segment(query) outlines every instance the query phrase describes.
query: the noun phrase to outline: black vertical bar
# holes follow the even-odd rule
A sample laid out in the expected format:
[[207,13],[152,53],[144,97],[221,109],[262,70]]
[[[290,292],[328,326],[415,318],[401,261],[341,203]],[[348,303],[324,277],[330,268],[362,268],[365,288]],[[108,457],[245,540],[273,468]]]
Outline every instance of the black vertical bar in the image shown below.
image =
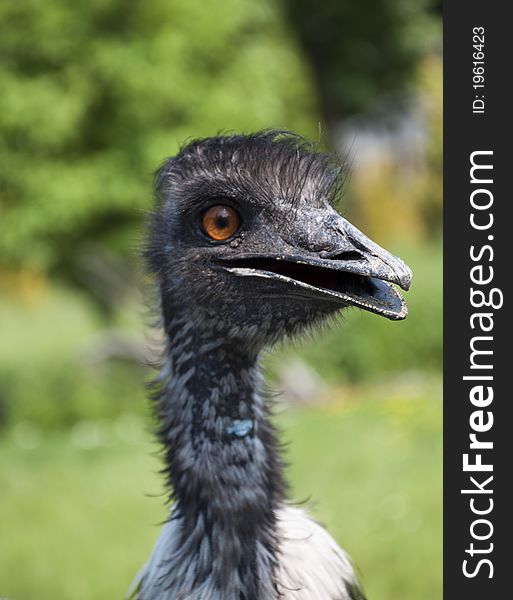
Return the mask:
[[[513,507],[513,431],[512,412],[513,396],[508,374],[513,374],[513,356],[510,281],[513,276],[513,218],[509,209],[513,207],[511,149],[513,99],[510,94],[513,51],[511,21],[506,14],[508,2],[463,1],[449,0],[444,5],[444,384],[444,598],[471,600],[513,597],[509,582],[513,569],[510,539],[513,533],[511,514]],[[493,168],[477,168],[471,177],[471,155],[476,152],[473,162]],[[494,354],[476,354],[471,362],[472,345],[476,349]],[[494,471],[477,471],[479,460]],[[487,306],[472,306],[471,289],[482,293],[474,293],[474,305],[489,301]],[[471,470],[464,471],[465,454]],[[493,449],[484,446],[493,442]]]

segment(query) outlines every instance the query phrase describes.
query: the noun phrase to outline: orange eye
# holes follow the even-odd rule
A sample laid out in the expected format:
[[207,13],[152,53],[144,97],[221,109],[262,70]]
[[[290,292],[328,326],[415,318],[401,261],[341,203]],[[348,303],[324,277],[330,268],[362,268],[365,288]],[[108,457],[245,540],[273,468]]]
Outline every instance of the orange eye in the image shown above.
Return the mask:
[[202,221],[204,232],[212,239],[218,241],[226,240],[233,236],[238,231],[240,223],[239,215],[233,208],[223,205],[216,205],[211,207],[204,213]]

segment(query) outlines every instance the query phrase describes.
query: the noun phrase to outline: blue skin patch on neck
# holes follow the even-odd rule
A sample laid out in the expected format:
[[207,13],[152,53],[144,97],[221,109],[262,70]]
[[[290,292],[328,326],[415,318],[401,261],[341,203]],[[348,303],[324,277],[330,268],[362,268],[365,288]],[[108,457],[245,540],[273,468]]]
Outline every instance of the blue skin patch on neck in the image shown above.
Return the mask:
[[248,419],[241,420],[233,420],[231,424],[227,426],[225,430],[227,434],[232,435],[243,438],[249,434],[253,429],[254,425],[253,421]]

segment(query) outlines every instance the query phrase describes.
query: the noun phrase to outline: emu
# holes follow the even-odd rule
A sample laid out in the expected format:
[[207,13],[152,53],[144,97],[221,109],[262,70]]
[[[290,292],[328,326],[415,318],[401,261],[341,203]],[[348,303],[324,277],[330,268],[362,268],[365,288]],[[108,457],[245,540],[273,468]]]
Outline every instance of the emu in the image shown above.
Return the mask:
[[365,236],[332,208],[340,189],[343,168],[333,156],[321,153],[302,138],[289,132],[267,131],[249,135],[225,135],[193,141],[164,163],[156,176],[156,206],[152,215],[145,254],[150,272],[154,275],[166,345],[161,371],[154,384],[153,402],[173,508],[151,556],[133,584],[132,597],[141,600],[357,600],[365,598],[349,559],[329,534],[303,510],[288,503],[279,443],[270,418],[270,404],[263,389],[259,360],[264,349],[326,321],[350,305],[397,321],[407,316],[406,302],[391,283],[407,290],[413,274],[405,264]]

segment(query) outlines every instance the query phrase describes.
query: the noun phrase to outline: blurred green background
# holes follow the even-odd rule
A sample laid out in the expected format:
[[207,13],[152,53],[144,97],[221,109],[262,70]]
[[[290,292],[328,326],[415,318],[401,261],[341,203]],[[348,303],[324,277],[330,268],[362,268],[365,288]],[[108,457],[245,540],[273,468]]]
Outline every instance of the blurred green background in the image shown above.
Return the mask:
[[148,556],[166,510],[144,387],[151,374],[143,364],[151,351],[137,255],[146,211],[151,207],[152,171],[186,139],[228,131],[251,131],[271,127],[294,130],[347,157],[350,171],[341,211],[369,235],[407,261],[415,272],[408,319],[398,324],[352,310],[338,326],[293,348],[283,348],[267,359],[268,376],[284,396],[277,420],[289,445],[287,459],[295,499],[311,498],[314,513],[353,556],[371,600],[432,600],[441,596],[441,104],[440,3],[427,0],[226,0],[216,3],[197,0],[91,0],[85,4],[58,0],[3,0],[0,4],[0,595],[18,600],[86,600],[123,597],[132,578]]

